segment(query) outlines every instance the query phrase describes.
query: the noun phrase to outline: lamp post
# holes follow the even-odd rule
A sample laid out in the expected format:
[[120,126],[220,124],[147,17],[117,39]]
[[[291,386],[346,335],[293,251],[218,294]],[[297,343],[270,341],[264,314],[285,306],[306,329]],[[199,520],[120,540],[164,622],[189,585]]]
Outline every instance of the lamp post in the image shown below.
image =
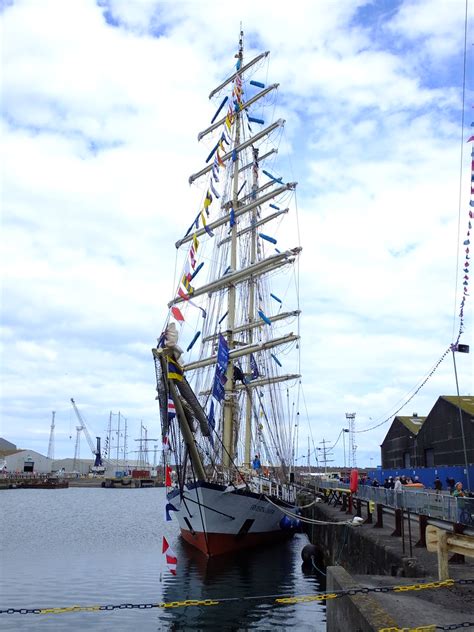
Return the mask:
[[346,419],[348,420],[350,433],[349,438],[349,442],[350,446],[349,451],[349,466],[356,468],[356,449],[354,433],[355,431],[354,422],[356,413],[346,413]]
[[343,443],[344,461],[344,469],[346,469],[346,460],[345,443],[345,433],[349,433],[349,429],[343,428]]
[[456,344],[451,346],[451,348],[453,359],[455,377],[457,393],[458,410],[461,432],[465,464],[466,470],[466,474],[467,484],[468,490],[471,490],[470,483],[469,469],[466,446],[462,413],[460,403],[460,397],[458,380],[456,363],[455,356],[455,351],[465,353],[469,353],[469,346]]

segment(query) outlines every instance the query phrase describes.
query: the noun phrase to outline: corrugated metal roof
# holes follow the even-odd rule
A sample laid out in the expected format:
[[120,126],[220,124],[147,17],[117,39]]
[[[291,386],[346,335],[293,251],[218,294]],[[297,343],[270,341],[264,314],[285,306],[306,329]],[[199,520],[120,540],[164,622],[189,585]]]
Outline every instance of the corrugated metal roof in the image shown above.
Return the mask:
[[393,420],[399,420],[409,431],[415,435],[417,435],[427,417],[415,416],[398,416]]
[[458,405],[461,409],[469,414],[474,416],[474,396],[466,396],[461,395],[459,398],[456,396],[441,396],[441,398],[456,406],[456,408]]
[[7,456],[10,456],[17,453],[25,451],[21,449],[13,449],[11,450],[0,450],[0,457],[3,458]]

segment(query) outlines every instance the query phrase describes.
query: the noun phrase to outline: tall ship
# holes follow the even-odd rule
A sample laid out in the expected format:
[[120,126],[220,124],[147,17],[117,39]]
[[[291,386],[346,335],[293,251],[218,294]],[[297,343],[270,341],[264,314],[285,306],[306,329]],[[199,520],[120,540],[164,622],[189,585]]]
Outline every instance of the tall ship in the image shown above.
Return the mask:
[[276,117],[278,84],[265,84],[269,51],[244,61],[243,31],[229,75],[208,97],[216,103],[209,126],[197,135],[204,148],[203,167],[189,178],[199,200],[175,246],[184,263],[176,276],[175,292],[168,303],[166,320],[156,347],[152,350],[155,364],[166,474],[167,515],[178,521],[182,538],[208,556],[215,556],[291,537],[300,524],[295,506],[294,463],[298,430],[300,371],[298,272],[299,244],[295,194],[297,182],[289,182],[279,173],[277,159],[290,150],[281,151],[285,120]]

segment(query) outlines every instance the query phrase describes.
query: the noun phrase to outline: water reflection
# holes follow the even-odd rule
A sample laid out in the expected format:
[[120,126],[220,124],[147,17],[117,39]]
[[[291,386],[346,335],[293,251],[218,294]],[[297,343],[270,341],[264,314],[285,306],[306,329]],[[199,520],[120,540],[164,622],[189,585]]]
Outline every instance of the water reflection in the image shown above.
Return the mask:
[[[20,632],[81,632],[85,629],[115,632],[155,632],[163,630],[281,630],[309,628],[318,632],[325,629],[325,609],[321,602],[291,606],[274,606],[271,598],[256,600],[248,597],[289,594],[313,594],[321,590],[320,578],[315,571],[302,571],[301,550],[307,542],[306,536],[298,535],[287,543],[245,553],[208,560],[178,536],[176,522],[163,522],[164,490],[158,488],[138,490],[72,489],[59,490],[9,490],[1,492],[3,524],[0,534],[0,577],[2,581],[0,604],[1,608],[20,608],[133,603],[157,603],[190,599],[238,599],[214,606],[194,607],[176,609],[118,610],[106,612],[84,612],[55,615],[7,615],[0,617],[0,630]],[[178,573],[175,577],[167,571],[161,552],[161,541],[164,534],[178,555]]]
[[179,541],[177,553],[180,561],[179,578],[165,579],[163,597],[166,602],[199,599],[229,600],[221,605],[184,608],[162,611],[160,618],[173,630],[215,630],[286,629],[310,624],[313,630],[325,630],[325,610],[322,603],[290,605],[274,605],[275,596],[302,594],[313,594],[320,590],[320,575],[310,569],[302,572],[300,551],[307,542],[306,536],[301,535],[286,543],[227,556],[208,559],[183,541]]

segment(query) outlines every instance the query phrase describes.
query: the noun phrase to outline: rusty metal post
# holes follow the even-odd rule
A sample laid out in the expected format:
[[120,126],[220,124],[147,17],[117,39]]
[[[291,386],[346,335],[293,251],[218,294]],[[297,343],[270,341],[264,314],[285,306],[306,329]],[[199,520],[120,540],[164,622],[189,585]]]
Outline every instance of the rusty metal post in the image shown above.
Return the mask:
[[396,537],[400,537],[402,534],[402,510],[400,509],[395,509],[395,528],[391,535]]
[[342,505],[340,511],[346,511],[347,509],[347,494],[343,493],[342,494]]
[[428,516],[420,514],[419,517],[419,539],[415,546],[416,547],[421,547],[426,548],[426,529],[428,522]]
[[371,504],[370,501],[367,501],[367,516],[366,523],[368,524],[372,524],[373,521],[372,518]]
[[[461,554],[457,553],[454,553],[449,559],[450,564],[451,563],[458,564],[464,564],[465,562],[465,556]],[[457,523],[453,523],[453,530],[455,534],[463,535],[465,526],[461,524]]]
[[376,506],[377,520],[375,526],[374,524],[374,528],[383,528],[383,505],[377,503]]

